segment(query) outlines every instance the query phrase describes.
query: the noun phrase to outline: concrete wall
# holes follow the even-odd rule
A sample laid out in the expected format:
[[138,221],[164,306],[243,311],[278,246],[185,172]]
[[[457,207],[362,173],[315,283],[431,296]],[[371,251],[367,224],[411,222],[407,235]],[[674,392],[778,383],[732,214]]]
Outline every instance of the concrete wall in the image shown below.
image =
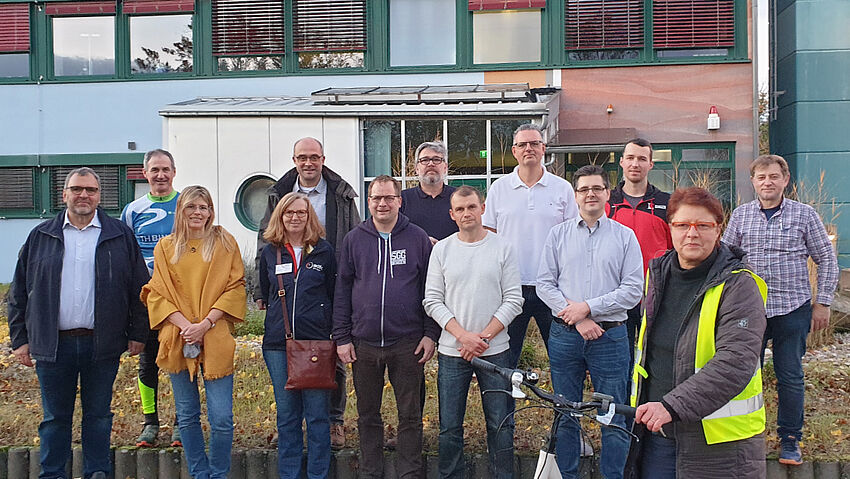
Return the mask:
[[803,184],[802,198],[810,203],[815,203],[825,221],[837,225],[839,261],[843,267],[850,267],[850,190],[846,187],[850,162],[850,136],[847,129],[850,124],[850,47],[850,36],[847,32],[846,22],[850,15],[850,2],[843,0],[777,0],[772,6],[776,21],[771,27],[776,33],[771,49],[776,61],[775,83],[770,86],[777,99],[775,112],[771,120],[771,151],[785,157],[791,165],[793,179]]

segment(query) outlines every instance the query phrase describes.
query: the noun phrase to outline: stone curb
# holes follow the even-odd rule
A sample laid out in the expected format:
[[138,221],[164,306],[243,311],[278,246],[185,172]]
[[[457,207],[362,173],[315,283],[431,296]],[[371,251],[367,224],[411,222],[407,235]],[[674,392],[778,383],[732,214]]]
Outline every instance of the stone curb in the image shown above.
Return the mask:
[[[115,479],[190,479],[181,450],[177,448],[155,449],[151,448],[120,447],[113,449],[114,457]],[[796,467],[781,465],[774,459],[767,459],[767,479],[850,479],[850,462],[808,462]],[[263,449],[240,449],[232,451],[232,462],[231,479],[277,479],[277,455],[275,450]],[[0,479],[37,479],[39,452],[37,447],[0,448]],[[333,453],[329,479],[356,479],[358,470],[358,458],[356,450],[344,450]],[[487,456],[483,454],[466,455],[467,478],[487,478],[488,474]],[[515,477],[522,479],[533,478],[537,457],[522,455],[515,458]],[[596,479],[601,478],[596,460],[582,457],[580,475],[584,478]],[[72,478],[80,478],[82,470],[82,456],[80,447],[75,447],[67,469]],[[438,478],[438,460],[435,454],[427,454],[422,457],[427,469],[426,478]],[[394,452],[386,452],[385,457],[385,478],[395,478]]]

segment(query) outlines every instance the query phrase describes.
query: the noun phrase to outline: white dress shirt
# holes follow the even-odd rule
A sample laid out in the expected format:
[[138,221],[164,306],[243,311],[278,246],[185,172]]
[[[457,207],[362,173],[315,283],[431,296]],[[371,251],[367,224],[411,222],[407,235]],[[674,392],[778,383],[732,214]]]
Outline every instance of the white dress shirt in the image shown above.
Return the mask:
[[64,249],[63,265],[61,277],[59,312],[59,330],[66,330],[79,328],[94,329],[95,300],[95,253],[101,231],[101,224],[96,213],[88,225],[80,229],[71,224],[66,209],[63,227]]

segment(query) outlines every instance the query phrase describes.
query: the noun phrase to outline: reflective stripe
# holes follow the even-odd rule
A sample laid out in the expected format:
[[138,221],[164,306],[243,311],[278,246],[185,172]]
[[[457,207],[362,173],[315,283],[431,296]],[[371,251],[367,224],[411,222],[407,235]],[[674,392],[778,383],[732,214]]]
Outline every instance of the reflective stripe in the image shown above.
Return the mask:
[[758,395],[747,399],[733,400],[723,406],[703,419],[708,420],[737,416],[741,416],[755,412],[762,408],[764,405],[764,401],[763,394],[759,393]]

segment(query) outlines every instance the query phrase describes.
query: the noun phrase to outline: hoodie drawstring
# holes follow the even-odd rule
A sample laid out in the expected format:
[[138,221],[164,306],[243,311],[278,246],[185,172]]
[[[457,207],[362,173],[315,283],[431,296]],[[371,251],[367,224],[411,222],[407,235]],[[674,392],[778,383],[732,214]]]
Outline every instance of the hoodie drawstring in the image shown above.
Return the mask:
[[391,278],[394,278],[393,271],[393,263],[391,258],[392,250],[392,233],[389,233],[388,238],[388,254],[387,256],[389,259]]

